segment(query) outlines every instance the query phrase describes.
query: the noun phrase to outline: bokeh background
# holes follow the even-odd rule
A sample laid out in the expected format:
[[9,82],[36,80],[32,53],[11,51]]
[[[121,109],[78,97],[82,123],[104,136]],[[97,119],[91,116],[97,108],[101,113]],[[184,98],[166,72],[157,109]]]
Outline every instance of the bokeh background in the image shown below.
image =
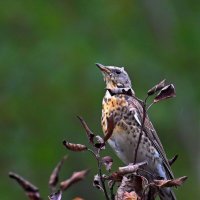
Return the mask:
[[[8,171],[14,171],[22,175],[39,187],[43,197],[47,198],[49,192],[47,184],[49,176],[54,166],[66,153],[69,157],[61,174],[61,180],[70,176],[73,171],[90,168],[91,172],[87,179],[71,188],[64,195],[65,199],[71,199],[76,196],[80,196],[86,199],[104,199],[103,194],[92,186],[93,175],[97,172],[95,160],[87,153],[77,153],[67,152],[62,145],[63,139],[79,143],[87,143],[84,131],[75,115],[82,115],[93,130],[98,134],[102,134],[100,125],[101,109],[101,101],[104,94],[104,84],[101,74],[93,63],[97,62],[107,65],[125,66],[131,77],[137,97],[144,98],[147,90],[161,80],[165,78],[176,85],[177,97],[154,106],[149,113],[160,136],[169,158],[178,153],[179,158],[172,168],[176,177],[185,175],[189,176],[188,181],[180,188],[176,192],[178,199],[200,199],[200,109],[199,105],[200,97],[200,24],[200,3],[193,1],[142,0],[134,1],[100,1],[96,0],[90,1],[57,0],[41,1],[6,0],[1,2],[0,11],[0,123],[0,183],[1,199],[7,200],[16,199],[26,199],[25,195],[16,183],[8,178]],[[108,146],[104,155],[112,155],[115,161],[114,168],[122,164]]]

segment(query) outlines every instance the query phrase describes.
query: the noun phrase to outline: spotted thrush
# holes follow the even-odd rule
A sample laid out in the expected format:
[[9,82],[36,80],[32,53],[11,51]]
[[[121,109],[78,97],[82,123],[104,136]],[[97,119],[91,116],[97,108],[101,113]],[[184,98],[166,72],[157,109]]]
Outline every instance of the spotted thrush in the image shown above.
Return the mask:
[[[151,176],[152,179],[173,179],[174,177],[172,172],[164,150],[159,138],[147,114],[144,121],[142,132],[141,128],[143,121],[143,108],[140,101],[135,98],[135,93],[132,88],[131,81],[127,73],[123,67],[107,66],[98,63],[96,64],[101,71],[103,75],[106,86],[106,92],[102,104],[102,117],[101,122],[103,131],[105,135],[108,133],[108,129],[110,121],[110,117],[112,116],[114,125],[111,136],[108,142],[113,149],[121,160],[126,164],[137,162],[141,162],[145,161],[148,163],[144,168]],[[161,200],[177,200],[171,188],[164,188],[159,190],[159,196]],[[141,136],[140,142],[138,147],[137,156],[135,154],[139,139]]]

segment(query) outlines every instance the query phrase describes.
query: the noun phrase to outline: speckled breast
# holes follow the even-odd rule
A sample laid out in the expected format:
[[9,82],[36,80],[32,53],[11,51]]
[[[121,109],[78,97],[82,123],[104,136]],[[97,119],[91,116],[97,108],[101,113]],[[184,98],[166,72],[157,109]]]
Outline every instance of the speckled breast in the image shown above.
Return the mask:
[[[134,162],[135,152],[141,129],[141,123],[138,117],[136,108],[132,105],[129,105],[128,96],[121,94],[111,96],[108,92],[103,99],[102,118],[102,126],[104,134],[107,134],[109,120],[107,120],[112,114],[114,122],[114,127],[112,135],[108,142],[115,151],[120,158],[124,163],[129,163]],[[137,160],[138,162],[147,161],[152,162],[159,157],[158,153],[152,145],[148,137],[142,132],[141,143],[139,147]]]
[[116,95],[112,96],[107,93],[103,99],[102,106],[102,117],[101,121],[104,134],[107,134],[107,128],[108,124],[107,120],[112,114],[115,122],[119,121],[119,120],[122,116],[122,109],[128,106],[127,101],[126,103],[125,95],[119,94],[121,95]]

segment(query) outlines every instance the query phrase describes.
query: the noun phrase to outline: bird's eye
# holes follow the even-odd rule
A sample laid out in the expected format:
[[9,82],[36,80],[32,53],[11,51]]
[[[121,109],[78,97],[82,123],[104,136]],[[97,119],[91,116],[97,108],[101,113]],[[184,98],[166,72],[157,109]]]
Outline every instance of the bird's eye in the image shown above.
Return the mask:
[[117,73],[115,74],[121,74],[121,71],[119,70],[114,71]]

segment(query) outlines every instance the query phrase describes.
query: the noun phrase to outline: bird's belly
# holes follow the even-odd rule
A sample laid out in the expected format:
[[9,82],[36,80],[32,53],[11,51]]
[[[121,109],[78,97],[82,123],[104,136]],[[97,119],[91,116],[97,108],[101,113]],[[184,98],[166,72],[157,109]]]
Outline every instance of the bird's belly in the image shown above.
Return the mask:
[[128,145],[128,138],[121,135],[119,135],[115,136],[117,135],[113,136],[110,140],[109,138],[108,142],[113,149],[116,153],[119,158],[126,164],[133,162],[134,156],[135,147],[130,145]]
[[[121,131],[120,134],[113,133],[112,137],[108,140],[109,144],[113,148],[117,155],[125,164],[134,163],[135,159],[135,152],[139,137],[139,132],[137,135],[136,133],[131,135],[131,133],[127,134],[127,132],[125,131]],[[148,138],[146,138],[143,134],[142,136],[139,147],[137,153],[137,159],[136,161],[137,163],[146,161],[148,163],[146,167],[146,169],[154,174],[161,177],[166,178],[166,175],[162,165],[162,162],[158,152],[155,149],[151,144]]]
[[[139,134],[134,134],[134,137],[130,132],[129,136],[126,131],[122,131],[118,134],[113,133],[113,134],[110,140],[108,141],[110,145],[114,150],[120,159],[126,164],[133,163],[135,159],[135,153],[138,140],[139,136]],[[146,160],[145,154],[143,152],[145,151],[144,147],[143,149],[139,146],[137,158],[137,162],[141,162]]]

